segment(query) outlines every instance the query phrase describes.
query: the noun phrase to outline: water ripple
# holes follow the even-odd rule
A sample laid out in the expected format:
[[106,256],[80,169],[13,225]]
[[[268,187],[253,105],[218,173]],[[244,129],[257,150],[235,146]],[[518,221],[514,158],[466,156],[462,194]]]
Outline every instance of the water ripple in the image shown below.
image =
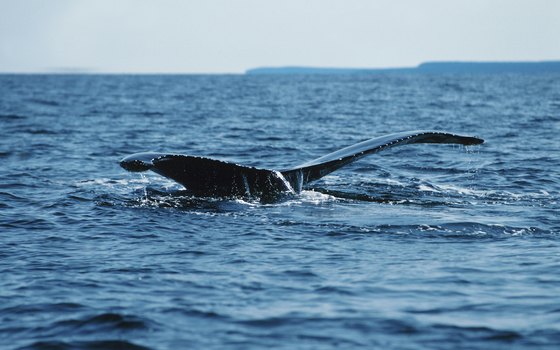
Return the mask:
[[[281,348],[314,349],[347,348],[420,349],[556,349],[560,341],[559,283],[560,203],[558,116],[560,81],[557,76],[453,76],[392,74],[339,76],[31,75],[0,75],[0,122],[4,131],[0,143],[0,349],[166,349]],[[198,198],[179,185],[154,173],[128,174],[118,166],[119,159],[131,153],[153,150],[212,156],[250,165],[280,170],[375,136],[404,130],[435,128],[482,136],[486,141],[482,146],[466,148],[446,145],[411,145],[372,155],[325,177],[297,195],[289,195],[272,204],[236,198]]]

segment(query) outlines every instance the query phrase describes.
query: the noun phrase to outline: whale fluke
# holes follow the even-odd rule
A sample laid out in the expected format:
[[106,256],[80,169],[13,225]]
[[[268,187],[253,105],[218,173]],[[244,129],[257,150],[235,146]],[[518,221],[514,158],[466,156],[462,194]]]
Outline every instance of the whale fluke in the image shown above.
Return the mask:
[[474,137],[436,131],[412,131],[386,135],[361,142],[291,168],[278,171],[251,167],[204,157],[167,153],[137,153],[124,158],[120,161],[120,165],[126,170],[136,172],[151,170],[182,185],[197,196],[214,197],[253,197],[270,200],[285,192],[299,192],[308,184],[319,179],[328,174],[367,155],[379,152],[392,147],[417,143],[432,143],[474,145],[482,144],[484,140]]
[[411,131],[391,134],[371,139],[355,144],[286,170],[281,172],[291,183],[300,188],[308,183],[319,179],[330,173],[367,155],[375,153],[397,146],[419,143],[460,144],[465,146],[482,144],[484,140],[475,137],[458,135],[444,132],[432,131]]

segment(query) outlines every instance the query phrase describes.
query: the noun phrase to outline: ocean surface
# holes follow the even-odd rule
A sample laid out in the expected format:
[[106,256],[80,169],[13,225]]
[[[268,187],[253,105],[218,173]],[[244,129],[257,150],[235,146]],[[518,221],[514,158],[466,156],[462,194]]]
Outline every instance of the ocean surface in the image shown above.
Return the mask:
[[[388,75],[285,76],[93,75],[0,75],[0,349],[354,349],[560,349],[560,75]],[[481,137],[487,141],[481,146],[409,145],[371,155],[312,184],[306,191],[269,204],[244,199],[195,198],[174,182],[152,173],[128,173],[117,164],[122,157],[141,151],[171,151],[210,157],[264,168],[283,169],[366,139],[400,131],[434,129]]]

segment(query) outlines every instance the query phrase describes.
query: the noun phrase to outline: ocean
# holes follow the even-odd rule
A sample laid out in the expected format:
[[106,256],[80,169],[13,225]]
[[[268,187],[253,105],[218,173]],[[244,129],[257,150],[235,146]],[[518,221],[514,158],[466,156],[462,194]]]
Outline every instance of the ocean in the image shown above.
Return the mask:
[[[560,75],[536,74],[214,75],[0,75],[0,349],[357,349],[559,349],[560,341]],[[128,173],[118,165],[121,158],[140,151],[173,152],[210,157],[268,169],[283,169],[373,137],[409,130],[443,130],[486,139],[481,146],[411,144],[372,155],[314,182],[302,192],[271,203],[241,198],[197,198],[175,182],[153,173]]]

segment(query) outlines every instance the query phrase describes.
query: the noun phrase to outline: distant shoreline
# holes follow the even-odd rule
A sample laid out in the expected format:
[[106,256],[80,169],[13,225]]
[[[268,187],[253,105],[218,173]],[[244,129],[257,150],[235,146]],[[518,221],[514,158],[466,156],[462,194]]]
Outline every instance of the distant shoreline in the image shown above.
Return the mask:
[[87,75],[97,76],[108,75],[126,75],[135,76],[158,75],[188,75],[192,76],[225,75],[237,76],[242,75],[338,75],[413,74],[560,74],[560,60],[551,60],[547,61],[438,61],[425,62],[413,67],[367,68],[333,67],[293,66],[259,67],[248,69],[243,72],[197,72],[179,71],[175,72],[169,71],[108,71],[82,68],[61,68],[32,71],[0,71],[0,76],[23,75],[33,76],[38,75],[57,75],[64,76]]
[[407,73],[430,74],[492,74],[525,73],[529,74],[536,73],[560,73],[560,61],[547,61],[489,62],[446,61],[434,62],[426,62],[414,67],[390,68],[332,68],[310,67],[297,66],[275,67],[260,67],[247,70],[244,74],[253,75],[261,75],[265,74],[272,75],[295,74],[321,74],[325,75],[342,74],[384,74]]

